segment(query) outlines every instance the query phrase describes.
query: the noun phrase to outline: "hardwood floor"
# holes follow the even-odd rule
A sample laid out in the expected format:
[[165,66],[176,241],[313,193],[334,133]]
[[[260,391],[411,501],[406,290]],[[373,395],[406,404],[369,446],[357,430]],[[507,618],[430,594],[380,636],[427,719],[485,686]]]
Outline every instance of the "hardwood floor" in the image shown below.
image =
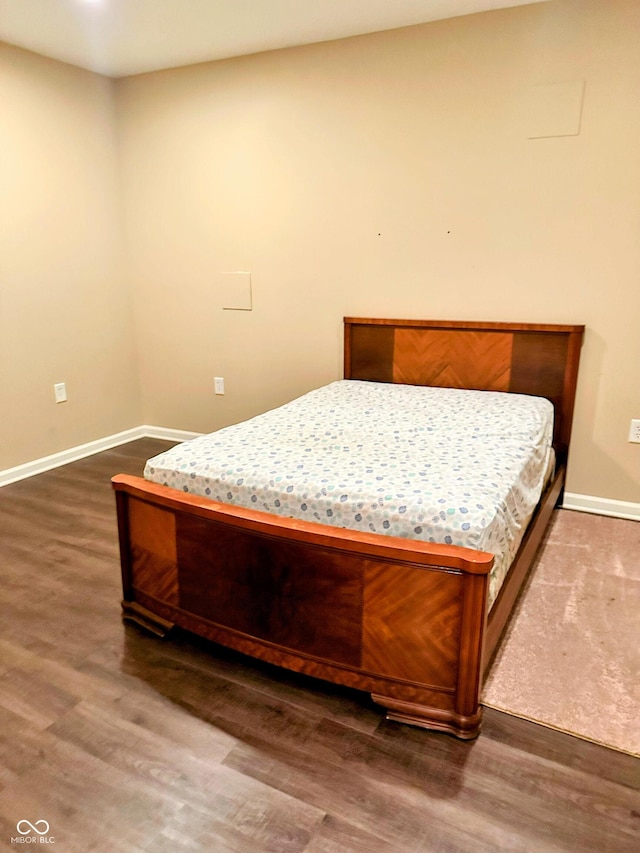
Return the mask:
[[117,472],[140,473],[145,459],[168,445],[165,441],[141,440],[0,489],[0,850],[16,850],[37,836],[59,851],[234,853],[379,853],[526,853],[622,853],[640,850],[640,760],[487,709],[481,736],[471,744],[386,721],[364,695],[275,669],[181,633],[162,641],[122,624],[115,510],[109,477]]

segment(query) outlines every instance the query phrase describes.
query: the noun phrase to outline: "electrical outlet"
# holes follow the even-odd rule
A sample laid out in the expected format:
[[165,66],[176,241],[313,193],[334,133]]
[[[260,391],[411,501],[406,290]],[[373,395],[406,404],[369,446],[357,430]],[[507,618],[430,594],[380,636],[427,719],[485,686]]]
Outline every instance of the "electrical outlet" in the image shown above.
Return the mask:
[[56,403],[61,403],[67,401],[66,383],[63,382],[59,383],[54,383],[54,391]]
[[225,391],[224,386],[224,377],[214,377],[214,387],[216,395],[224,395]]
[[629,442],[636,443],[640,443],[640,419],[632,419],[631,422],[629,436]]

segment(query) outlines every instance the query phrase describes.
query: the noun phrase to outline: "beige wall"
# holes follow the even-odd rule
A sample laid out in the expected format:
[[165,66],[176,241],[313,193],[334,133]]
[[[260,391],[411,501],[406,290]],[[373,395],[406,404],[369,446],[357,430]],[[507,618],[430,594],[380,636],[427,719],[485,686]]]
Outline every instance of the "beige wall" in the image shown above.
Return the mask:
[[[587,324],[568,487],[571,491],[619,500],[640,501],[640,446],[627,443],[630,417],[640,417],[640,113],[637,99],[640,88],[640,4],[635,0],[558,1],[363,37],[124,79],[117,86],[132,281],[136,300],[145,421],[205,432],[275,405],[341,374],[341,317],[345,315],[580,322]],[[580,134],[558,138],[527,139],[534,85],[586,81]],[[255,309],[250,313],[222,311],[214,276],[228,270],[252,271]],[[227,395],[213,396],[213,375],[226,377]]]
[[[119,186],[114,138],[113,81],[0,44],[0,401],[0,470],[94,440],[141,423],[130,299],[123,277],[119,213]],[[56,405],[53,383],[67,382],[68,402]]]
[[[18,442],[17,462],[142,422],[205,432],[256,413],[341,374],[342,315],[579,322],[587,324],[568,484],[569,491],[624,501],[640,501],[640,446],[626,442],[630,417],[640,417],[640,111],[639,2],[633,0],[555,0],[545,3],[353,39],[133,77],[115,83],[117,153],[120,159],[128,284],[134,303],[142,408],[136,409],[131,331],[122,280],[115,268],[114,151],[110,141],[111,83],[65,66],[8,54],[9,82],[0,81],[11,97],[13,167],[0,163],[3,187],[10,182],[11,202],[0,192],[3,219],[19,210],[12,238],[0,233],[2,257],[9,242],[11,310],[2,312],[2,365],[17,364],[1,381],[16,384],[17,426],[5,432]],[[577,80],[586,83],[580,134],[528,140],[533,86]],[[229,270],[252,271],[254,311],[223,312],[215,276]],[[79,387],[75,410],[52,404],[51,384],[62,378]],[[29,175],[19,179],[21,133],[29,138]],[[213,396],[213,376],[225,376],[226,396]],[[69,315],[63,335],[47,318]],[[63,214],[62,197],[76,200]]]

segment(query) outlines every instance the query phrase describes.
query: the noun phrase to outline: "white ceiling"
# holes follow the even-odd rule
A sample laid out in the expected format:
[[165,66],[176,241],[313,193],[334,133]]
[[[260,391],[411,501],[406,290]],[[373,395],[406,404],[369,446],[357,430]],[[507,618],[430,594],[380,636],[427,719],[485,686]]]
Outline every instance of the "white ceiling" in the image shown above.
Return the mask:
[[368,33],[500,8],[522,5],[547,0],[0,0],[0,40],[110,76],[117,77],[182,65]]

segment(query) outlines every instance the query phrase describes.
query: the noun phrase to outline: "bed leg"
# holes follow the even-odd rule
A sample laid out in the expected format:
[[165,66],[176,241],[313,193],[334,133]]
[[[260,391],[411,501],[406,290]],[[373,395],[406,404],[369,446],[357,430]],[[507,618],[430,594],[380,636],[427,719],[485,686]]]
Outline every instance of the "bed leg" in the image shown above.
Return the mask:
[[471,716],[462,716],[455,713],[418,704],[403,701],[377,694],[370,694],[373,701],[387,710],[386,718],[395,721],[439,732],[447,733],[455,736],[460,739],[469,740],[476,738],[480,732],[482,716],[482,707],[478,706],[477,712]]
[[130,622],[135,624],[156,636],[164,638],[174,626],[174,623],[164,619],[148,610],[135,602],[123,600],[122,603],[122,615],[123,621]]

